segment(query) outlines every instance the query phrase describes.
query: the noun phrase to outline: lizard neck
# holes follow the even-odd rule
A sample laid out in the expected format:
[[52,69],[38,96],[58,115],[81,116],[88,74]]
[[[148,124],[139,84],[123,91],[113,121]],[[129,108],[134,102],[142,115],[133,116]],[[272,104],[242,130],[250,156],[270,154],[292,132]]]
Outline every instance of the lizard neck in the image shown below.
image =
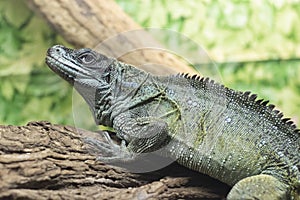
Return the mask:
[[144,83],[149,78],[149,74],[143,71],[139,70],[129,65],[122,63],[114,66],[114,70],[110,71],[111,83],[109,88],[98,88],[97,90],[96,103],[96,107],[97,111],[94,116],[104,125],[108,126],[112,126],[112,122],[115,115],[127,109],[131,99],[135,97],[137,92]]

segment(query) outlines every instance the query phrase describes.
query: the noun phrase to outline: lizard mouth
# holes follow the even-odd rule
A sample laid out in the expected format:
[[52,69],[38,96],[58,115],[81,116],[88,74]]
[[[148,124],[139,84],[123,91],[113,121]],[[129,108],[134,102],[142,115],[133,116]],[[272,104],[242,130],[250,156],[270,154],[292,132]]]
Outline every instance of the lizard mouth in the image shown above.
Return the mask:
[[53,72],[54,72],[73,85],[74,83],[75,77],[71,75],[64,70],[60,67],[58,66],[64,65],[63,63],[58,60],[54,58],[49,55],[47,55],[46,59],[46,63]]

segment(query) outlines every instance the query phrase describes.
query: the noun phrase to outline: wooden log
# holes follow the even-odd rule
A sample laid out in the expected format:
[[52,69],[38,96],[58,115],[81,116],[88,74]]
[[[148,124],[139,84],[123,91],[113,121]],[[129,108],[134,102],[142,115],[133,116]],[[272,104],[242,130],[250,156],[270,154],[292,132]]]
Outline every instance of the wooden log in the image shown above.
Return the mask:
[[95,157],[88,153],[82,141],[82,134],[89,134],[82,129],[80,133],[77,129],[68,126],[54,125],[47,122],[32,122],[25,126],[0,126],[0,199],[115,199],[223,199],[228,191],[229,187],[219,182],[199,173],[189,170],[174,163],[165,168],[152,172],[137,174],[131,173],[122,168],[106,164],[96,161]]
[[[135,65],[154,74],[172,74],[182,72],[194,74],[196,71],[190,67],[187,63],[178,57],[164,50],[153,49],[153,47],[164,49],[152,36],[145,31],[126,14],[122,10],[114,1],[110,0],[54,0],[50,1],[46,0],[27,0],[29,6],[43,17],[57,32],[63,36],[66,41],[78,48],[85,47],[94,48],[104,54],[117,58],[122,61]],[[158,65],[153,68],[153,64]],[[121,33],[122,35],[116,36]]]

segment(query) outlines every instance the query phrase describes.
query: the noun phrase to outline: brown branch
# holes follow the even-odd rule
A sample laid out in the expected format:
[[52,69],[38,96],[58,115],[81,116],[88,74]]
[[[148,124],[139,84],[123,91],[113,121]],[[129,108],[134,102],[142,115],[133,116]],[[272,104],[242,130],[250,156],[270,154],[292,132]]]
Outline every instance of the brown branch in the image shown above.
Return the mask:
[[[0,126],[0,199],[101,199],[200,199],[220,199],[224,198],[229,188],[225,185],[204,175],[189,170],[174,163],[167,167],[158,171],[139,174],[131,173],[121,168],[97,162],[94,156],[89,155],[82,142],[80,133],[74,128],[66,126],[54,125],[47,122],[32,122],[25,126]],[[83,132],[83,134],[88,134],[88,132]]]
[[[72,1],[66,0],[27,0],[30,7],[46,19],[49,24],[63,36],[65,40],[77,47],[94,47],[107,55],[119,58],[122,61],[133,64],[143,69],[156,74],[168,74],[181,72],[196,73],[185,61],[174,55],[162,50],[150,50],[145,48],[150,47],[162,47],[153,39],[151,35],[146,32],[125,13],[122,10],[113,0],[76,0]],[[134,30],[141,30],[124,34],[118,38],[114,37],[117,34],[127,32]],[[160,66],[153,67],[153,63]]]

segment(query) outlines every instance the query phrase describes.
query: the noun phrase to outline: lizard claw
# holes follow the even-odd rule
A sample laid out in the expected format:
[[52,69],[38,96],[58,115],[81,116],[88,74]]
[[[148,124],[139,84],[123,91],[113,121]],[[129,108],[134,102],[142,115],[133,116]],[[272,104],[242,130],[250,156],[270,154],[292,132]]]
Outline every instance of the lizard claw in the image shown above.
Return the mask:
[[107,163],[123,161],[129,161],[134,160],[134,153],[129,152],[126,146],[126,144],[125,140],[121,140],[121,144],[116,144],[111,138],[107,132],[104,132],[104,137],[106,141],[102,141],[91,137],[88,137],[84,138],[84,142],[88,145],[88,151],[97,156],[97,160],[100,161]]

